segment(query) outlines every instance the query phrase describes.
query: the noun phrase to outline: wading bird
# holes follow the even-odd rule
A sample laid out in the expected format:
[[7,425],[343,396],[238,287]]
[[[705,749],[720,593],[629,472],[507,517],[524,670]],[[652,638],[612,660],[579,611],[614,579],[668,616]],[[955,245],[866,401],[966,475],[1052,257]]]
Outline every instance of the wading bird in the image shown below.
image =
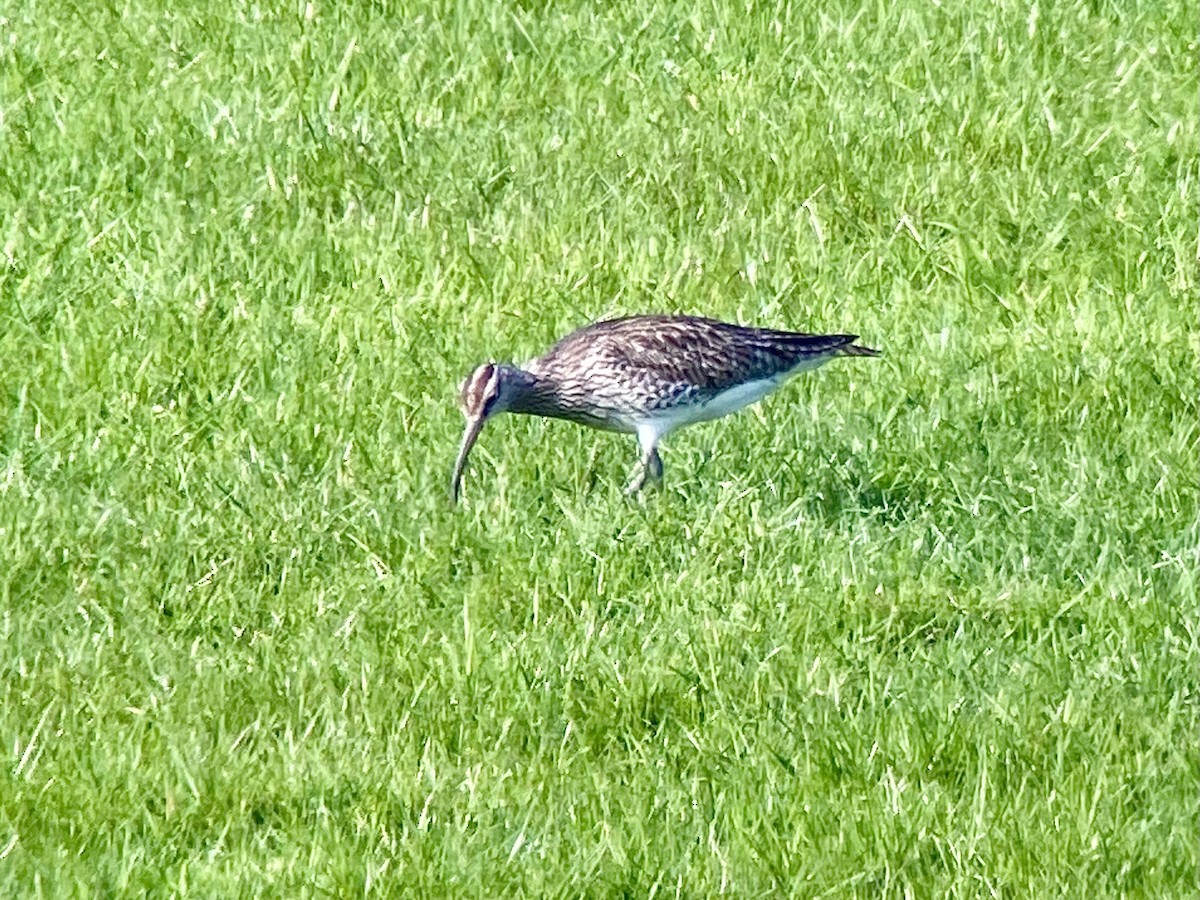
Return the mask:
[[641,448],[640,466],[625,491],[633,495],[650,480],[660,480],[664,469],[657,450],[660,439],[679,427],[724,416],[764,398],[796,373],[816,368],[837,356],[878,356],[878,351],[856,344],[857,334],[819,335],[746,327],[706,318],[680,315],[641,315],[589,324],[565,337],[544,354],[520,366],[493,362],[481,364],[460,386],[461,403],[467,423],[452,475],[451,498],[456,503],[467,458],[487,419],[504,412],[559,418],[600,429],[636,434]]

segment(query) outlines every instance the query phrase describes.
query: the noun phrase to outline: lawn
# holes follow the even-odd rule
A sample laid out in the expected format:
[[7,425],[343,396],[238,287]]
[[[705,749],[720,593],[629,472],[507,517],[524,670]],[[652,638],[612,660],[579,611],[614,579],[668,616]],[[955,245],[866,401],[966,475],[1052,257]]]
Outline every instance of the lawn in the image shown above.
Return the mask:
[[[0,896],[408,896],[1191,897],[1200,876],[1199,328],[1197,322],[1198,60],[1194,7],[1172,2],[629,3],[114,2],[93,7],[19,0],[0,16],[0,477]],[[462,421],[455,386],[480,360],[524,360],[591,319],[655,310],[797,329],[859,333],[883,358],[837,360],[740,415],[677,433],[664,444],[665,485],[631,501],[620,492],[637,454],[633,439],[525,417],[497,417],[474,450],[459,508],[446,495]]]

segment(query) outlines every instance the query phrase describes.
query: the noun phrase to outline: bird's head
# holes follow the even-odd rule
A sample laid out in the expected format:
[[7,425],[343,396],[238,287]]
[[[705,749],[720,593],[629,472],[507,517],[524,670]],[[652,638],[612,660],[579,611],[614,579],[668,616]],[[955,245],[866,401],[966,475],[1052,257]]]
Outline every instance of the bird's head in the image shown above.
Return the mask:
[[454,468],[451,487],[451,501],[457,501],[463,472],[468,455],[487,420],[496,414],[507,410],[515,394],[523,384],[522,371],[512,366],[488,362],[477,367],[460,385],[460,404],[466,419],[466,426]]

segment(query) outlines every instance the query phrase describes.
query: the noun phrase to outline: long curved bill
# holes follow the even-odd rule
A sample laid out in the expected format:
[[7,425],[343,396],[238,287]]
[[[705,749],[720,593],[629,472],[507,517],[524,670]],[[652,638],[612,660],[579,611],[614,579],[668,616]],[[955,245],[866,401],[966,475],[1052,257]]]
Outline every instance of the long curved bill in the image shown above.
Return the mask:
[[467,458],[472,447],[479,435],[485,422],[485,418],[481,416],[468,419],[453,471],[451,487],[451,502],[456,504],[459,496],[461,481]]

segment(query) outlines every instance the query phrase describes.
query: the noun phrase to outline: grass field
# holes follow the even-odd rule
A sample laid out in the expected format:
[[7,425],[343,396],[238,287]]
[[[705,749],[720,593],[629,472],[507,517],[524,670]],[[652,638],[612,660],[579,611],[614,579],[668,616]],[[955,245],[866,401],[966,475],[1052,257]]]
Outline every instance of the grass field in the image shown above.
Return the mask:
[[[1200,641],[1198,492],[1197,55],[1195,8],[1176,2],[628,3],[170,3],[128,0],[90,7],[19,0],[0,17],[0,423],[0,895],[451,896],[1194,897],[1200,864]],[[787,328],[859,332],[884,358],[837,361],[739,416],[672,436],[663,489],[629,502],[620,490],[636,456],[632,439],[518,416],[496,419],[475,449],[460,508],[447,504],[448,473],[462,425],[454,387],[478,361],[532,357],[563,333],[603,315],[676,310]]]

